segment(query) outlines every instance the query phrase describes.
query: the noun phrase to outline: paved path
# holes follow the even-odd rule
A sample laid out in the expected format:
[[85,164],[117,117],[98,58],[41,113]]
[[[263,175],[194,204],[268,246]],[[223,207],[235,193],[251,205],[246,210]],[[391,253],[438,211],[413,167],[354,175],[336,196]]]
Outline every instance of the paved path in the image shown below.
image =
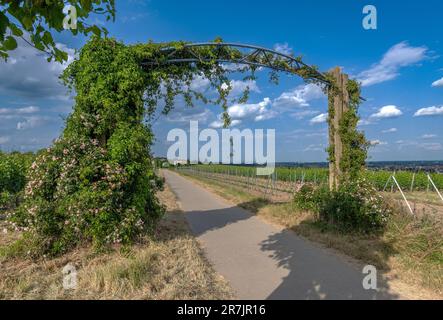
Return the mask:
[[205,189],[173,172],[165,171],[164,174],[167,182],[177,196],[182,209],[186,212],[186,216],[192,230],[201,243],[209,259],[217,271],[228,280],[240,299],[394,299],[398,297],[388,293],[386,289],[366,291],[362,287],[363,275],[361,270],[329,251],[304,240],[291,231],[283,231],[264,222],[243,209],[229,204]]

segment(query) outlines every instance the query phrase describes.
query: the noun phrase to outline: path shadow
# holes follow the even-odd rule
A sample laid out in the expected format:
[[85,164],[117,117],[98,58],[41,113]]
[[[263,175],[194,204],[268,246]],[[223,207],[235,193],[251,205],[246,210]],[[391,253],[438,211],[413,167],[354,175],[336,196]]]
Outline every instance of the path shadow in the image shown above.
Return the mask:
[[[196,211],[191,211],[186,213],[187,219],[193,232],[197,237],[211,231],[223,228],[227,226],[238,222],[247,220],[254,216],[257,211],[268,203],[262,199],[257,199],[259,198],[243,203],[238,206],[224,208],[212,210]],[[250,210],[246,210],[245,208],[250,208]],[[251,213],[252,210],[255,213]]]
[[[383,264],[383,270],[378,270],[378,290],[364,290],[363,285],[363,280],[366,275],[362,273],[363,267],[350,262],[344,257],[336,254],[331,250],[325,249],[298,236],[291,230],[276,231],[260,244],[260,250],[264,252],[275,261],[278,267],[287,269],[288,273],[279,286],[269,295],[267,299],[284,300],[346,300],[350,299],[357,300],[384,300],[399,299],[397,295],[390,293],[389,286],[385,276],[388,270],[386,265],[380,261],[379,265]],[[254,200],[237,206],[213,210],[193,211],[185,214],[194,235],[201,236],[208,232],[224,228],[233,224],[251,219],[254,214],[242,208],[255,208],[254,212],[258,211],[260,207],[268,204],[262,200]]]
[[400,299],[397,295],[390,293],[389,287],[383,272],[378,271],[378,290],[364,290],[363,285],[363,279],[366,275],[362,273],[363,267],[359,267],[330,251],[313,244],[295,235],[293,231],[285,230],[271,236],[261,243],[261,249],[268,253],[270,257],[276,261],[280,267],[286,268],[290,272],[283,280],[280,286],[274,290],[267,299],[326,300],[385,300]]

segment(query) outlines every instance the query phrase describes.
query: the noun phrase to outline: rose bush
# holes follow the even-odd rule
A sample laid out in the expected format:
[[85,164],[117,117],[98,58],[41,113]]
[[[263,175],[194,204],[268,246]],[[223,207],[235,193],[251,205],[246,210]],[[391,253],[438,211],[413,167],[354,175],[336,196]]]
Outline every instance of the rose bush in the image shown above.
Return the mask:
[[[63,252],[83,242],[92,241],[96,245],[119,243],[127,244],[137,239],[137,237],[152,230],[154,223],[162,215],[162,209],[155,197],[154,193],[160,185],[151,182],[156,180],[147,156],[146,161],[131,163],[131,154],[123,159],[119,156],[127,151],[124,144],[128,141],[121,141],[117,146],[111,145],[110,151],[99,146],[96,140],[81,139],[77,140],[64,139],[55,143],[54,146],[42,152],[31,166],[28,183],[25,189],[23,204],[11,218],[14,226],[30,233],[42,252],[56,254]],[[114,152],[116,148],[120,148],[118,152]],[[149,140],[149,134],[144,137]]]
[[341,186],[335,191],[330,191],[325,187],[304,186],[294,197],[294,202],[299,209],[309,210],[315,213],[320,221],[333,225],[344,231],[355,231],[367,233],[379,231],[383,229],[388,221],[389,216],[392,214],[392,210],[388,204],[373,185],[364,178],[360,177],[355,180],[343,182]]

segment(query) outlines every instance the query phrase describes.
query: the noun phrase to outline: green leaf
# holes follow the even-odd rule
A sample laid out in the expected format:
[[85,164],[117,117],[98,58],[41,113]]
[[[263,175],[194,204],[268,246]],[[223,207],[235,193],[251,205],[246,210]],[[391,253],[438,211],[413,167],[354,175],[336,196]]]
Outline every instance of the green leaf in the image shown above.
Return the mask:
[[1,11],[0,14],[0,41],[3,41],[5,33],[9,24],[9,20]]
[[3,48],[6,50],[13,50],[17,48],[17,43],[14,37],[10,36],[8,36],[3,43]]
[[5,61],[9,56],[5,51],[4,53],[0,47],[0,58],[3,58]]
[[43,41],[45,45],[53,45],[54,43],[51,33],[47,31],[45,31],[43,37],[42,36],[42,41]]
[[14,35],[19,37],[23,36],[23,31],[18,27],[14,24],[11,23],[9,26],[9,27],[11,30],[13,34]]
[[68,54],[65,52],[56,48],[54,48],[54,52],[55,60],[62,63],[63,62],[68,60]]
[[98,27],[94,25],[95,26],[93,26],[90,28],[93,33],[97,36],[100,37],[101,35],[101,29]]

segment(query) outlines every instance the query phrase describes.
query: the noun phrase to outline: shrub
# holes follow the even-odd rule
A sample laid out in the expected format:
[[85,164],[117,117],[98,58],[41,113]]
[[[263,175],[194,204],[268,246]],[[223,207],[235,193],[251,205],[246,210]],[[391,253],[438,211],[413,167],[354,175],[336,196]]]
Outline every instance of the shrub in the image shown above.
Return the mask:
[[322,201],[320,206],[319,215],[321,220],[331,223],[345,230],[352,230],[364,232],[370,232],[380,230],[386,225],[388,217],[391,212],[391,210],[383,198],[372,185],[362,178],[360,178],[355,181],[343,184],[338,190],[327,194],[327,198]]
[[392,211],[389,206],[373,186],[362,177],[354,181],[343,183],[337,191],[330,191],[324,188],[315,188],[311,186],[304,186],[295,196],[294,201],[299,208],[310,210],[318,214],[319,220],[335,226],[342,230],[349,231],[355,231],[367,233],[382,230],[386,224],[388,218]]
[[21,191],[23,190],[27,180],[26,176],[29,167],[34,158],[34,154],[30,153],[24,153],[24,154],[16,152],[5,154],[0,152],[0,207],[10,207],[14,206]]
[[4,191],[0,193],[0,209],[11,207],[15,199],[15,198],[12,194],[7,191]]
[[[149,158],[142,162],[128,151],[131,147],[124,147],[126,141],[120,140],[121,144],[120,153],[114,154],[98,146],[96,141],[82,140],[73,141],[69,139],[56,142],[53,147],[41,153],[31,167],[28,183],[26,187],[23,204],[11,218],[14,225],[32,234],[38,243],[41,253],[59,254],[83,242],[91,241],[98,246],[114,243],[129,244],[139,236],[151,230],[155,221],[162,215],[162,209],[154,195],[159,186],[150,167]],[[126,154],[125,158],[117,157],[122,154]],[[114,150],[111,143],[110,150]]]
[[294,196],[294,203],[299,209],[311,211],[316,213],[320,210],[320,205],[328,191],[325,187],[316,187],[310,184],[304,184],[301,188]]

